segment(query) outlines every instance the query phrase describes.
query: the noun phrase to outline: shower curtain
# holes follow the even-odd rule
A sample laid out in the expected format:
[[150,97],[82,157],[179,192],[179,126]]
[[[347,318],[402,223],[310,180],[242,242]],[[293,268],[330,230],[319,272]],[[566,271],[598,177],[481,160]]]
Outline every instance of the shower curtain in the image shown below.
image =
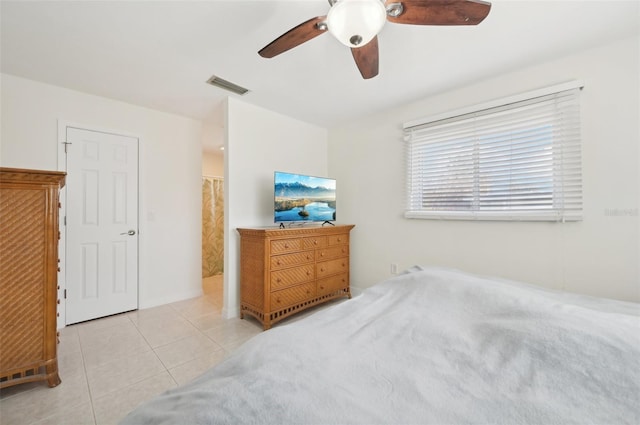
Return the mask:
[[202,277],[204,278],[223,273],[224,255],[224,191],[223,179],[218,177],[209,177],[203,176],[202,181],[202,193],[203,197],[202,206]]

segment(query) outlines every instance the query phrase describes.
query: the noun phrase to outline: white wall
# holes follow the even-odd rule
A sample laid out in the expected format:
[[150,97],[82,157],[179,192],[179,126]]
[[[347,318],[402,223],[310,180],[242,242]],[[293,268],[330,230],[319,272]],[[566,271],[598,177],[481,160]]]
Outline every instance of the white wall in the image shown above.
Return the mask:
[[327,131],[322,128],[287,117],[262,108],[251,105],[236,98],[228,98],[226,110],[225,181],[225,295],[223,314],[228,318],[239,315],[239,236],[235,228],[241,227],[274,226],[273,213],[273,171],[283,171],[321,176],[327,176]]
[[203,151],[202,156],[202,175],[209,176],[220,177],[224,177],[224,156],[223,151],[215,152]]
[[2,116],[0,146],[0,165],[10,167],[57,170],[58,166],[58,120],[97,129],[124,133],[140,137],[139,264],[139,306],[143,308],[201,295],[201,243],[200,239],[201,213],[201,122],[120,102],[3,74],[1,78],[1,106]]
[[[329,172],[339,181],[338,206],[341,219],[357,224],[352,234],[352,281],[355,286],[367,287],[390,275],[390,263],[398,263],[401,269],[417,264],[453,267],[476,273],[499,276],[581,293],[640,302],[638,195],[640,191],[638,152],[640,141],[639,110],[639,39],[635,37],[533,67],[510,73],[358,120],[329,132]],[[576,223],[463,222],[404,219],[404,156],[401,133],[404,122],[567,81],[583,79],[582,110],[584,221]],[[627,211],[621,215],[610,214],[612,210]]]
[[225,137],[225,131],[222,124],[224,112],[222,106],[213,111],[212,115],[202,123],[202,174],[210,176],[223,176],[224,172],[224,151],[219,148],[224,147]]

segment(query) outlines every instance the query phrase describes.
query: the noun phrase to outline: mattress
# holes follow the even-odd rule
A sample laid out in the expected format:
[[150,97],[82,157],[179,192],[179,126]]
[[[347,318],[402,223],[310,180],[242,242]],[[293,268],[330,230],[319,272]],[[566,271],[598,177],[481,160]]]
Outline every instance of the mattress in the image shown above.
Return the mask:
[[121,424],[488,424],[640,424],[640,304],[587,297],[544,289],[530,285],[439,268],[415,267],[405,273],[375,285],[352,299],[329,307],[299,321],[278,326],[251,339],[227,359],[187,385],[169,391],[133,410]]

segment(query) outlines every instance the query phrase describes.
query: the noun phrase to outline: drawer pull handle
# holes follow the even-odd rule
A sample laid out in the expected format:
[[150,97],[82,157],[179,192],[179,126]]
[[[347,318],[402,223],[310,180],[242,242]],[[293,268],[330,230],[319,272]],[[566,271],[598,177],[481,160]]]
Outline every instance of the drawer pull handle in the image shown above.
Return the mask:
[[306,273],[308,275],[310,275],[311,274],[309,270],[307,270]]
[[323,272],[324,272],[324,268],[321,268],[320,271]]
[[281,261],[279,260],[277,260],[277,265],[281,265]]
[[325,255],[324,251],[323,253],[322,251],[320,255],[322,256],[320,257],[322,257],[326,256]]
[[288,246],[290,245],[286,244],[284,245],[285,249],[288,249],[290,247]]
[[323,290],[324,290],[324,286],[320,286],[320,289]]
[[280,283],[282,281],[280,280],[282,279],[278,278],[277,277],[276,282]]
[[338,242],[341,242],[341,238],[339,236],[337,239]]
[[276,300],[276,303],[280,303],[280,299],[278,297]]
[[317,239],[316,241],[315,239],[313,243],[315,244],[313,245],[315,245],[319,244],[318,243]]

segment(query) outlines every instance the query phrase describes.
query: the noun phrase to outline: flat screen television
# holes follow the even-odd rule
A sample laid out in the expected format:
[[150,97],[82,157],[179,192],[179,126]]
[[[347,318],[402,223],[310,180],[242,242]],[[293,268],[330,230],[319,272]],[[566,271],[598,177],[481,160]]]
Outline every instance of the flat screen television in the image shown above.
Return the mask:
[[331,222],[336,220],[336,180],[327,178],[281,172],[275,171],[274,176],[274,219],[275,223],[292,222]]

